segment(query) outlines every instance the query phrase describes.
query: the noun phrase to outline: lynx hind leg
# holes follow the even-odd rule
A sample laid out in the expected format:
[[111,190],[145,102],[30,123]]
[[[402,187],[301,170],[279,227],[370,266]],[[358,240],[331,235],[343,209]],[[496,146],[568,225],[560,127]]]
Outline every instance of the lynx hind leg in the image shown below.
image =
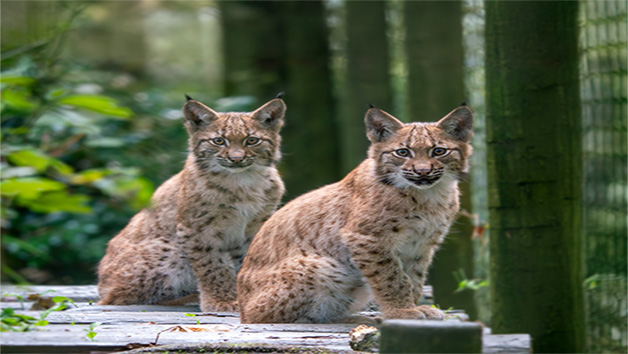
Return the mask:
[[123,275],[127,272],[126,267],[115,269],[112,267],[105,266],[101,263],[99,270],[99,276],[98,291],[100,298],[97,305],[125,305],[146,303],[148,300],[144,287],[140,287],[136,284],[135,280]]
[[100,297],[100,299],[97,304],[100,305],[121,305],[144,304],[149,302],[147,294],[131,285],[121,284],[116,285],[104,286],[99,285],[98,289]]
[[[172,276],[166,272],[163,267],[150,269],[151,264],[144,260],[144,263],[128,263],[124,266],[101,268],[102,275],[98,285],[98,289],[100,297],[99,305],[121,305],[144,304],[156,304],[162,302],[178,299],[196,291],[196,289],[190,289],[173,286]],[[176,277],[180,279],[184,278],[183,274],[177,273]]]
[[251,280],[257,277],[251,273],[247,287],[254,289],[248,293],[248,299],[241,299],[242,323],[323,323],[336,322],[345,318],[353,302],[352,294],[359,282],[352,279],[337,261],[329,258],[317,257],[296,257],[283,262],[273,273],[257,273],[264,283]]

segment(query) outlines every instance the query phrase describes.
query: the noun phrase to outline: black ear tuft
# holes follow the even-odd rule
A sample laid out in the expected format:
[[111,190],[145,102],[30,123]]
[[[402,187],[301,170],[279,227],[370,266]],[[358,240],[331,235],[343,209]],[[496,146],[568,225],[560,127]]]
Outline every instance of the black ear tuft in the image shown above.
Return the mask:
[[438,121],[437,126],[447,134],[453,138],[468,143],[473,135],[472,127],[473,129],[473,115],[470,109],[465,106],[460,106]]
[[390,137],[396,134],[398,130],[404,126],[403,123],[391,115],[377,108],[372,108],[367,111],[365,118],[365,122],[368,139],[373,143],[385,141]]
[[273,130],[277,132],[281,129],[286,109],[285,103],[281,99],[277,98],[268,102],[264,105],[252,113],[252,118],[258,120],[262,127]]
[[210,108],[197,101],[193,100],[186,95],[186,97],[188,100],[183,106],[183,110],[185,121],[186,126],[191,134],[202,127],[202,126],[210,124],[218,118],[218,114]]
[[369,108],[376,108],[374,104],[370,103],[368,104]]
[[186,100],[188,101],[193,100],[189,95],[185,94]]
[[459,105],[462,106],[467,106],[467,105],[466,101],[464,101]]
[[282,92],[278,93],[275,98],[278,99],[282,99],[282,97],[285,93],[283,90]]

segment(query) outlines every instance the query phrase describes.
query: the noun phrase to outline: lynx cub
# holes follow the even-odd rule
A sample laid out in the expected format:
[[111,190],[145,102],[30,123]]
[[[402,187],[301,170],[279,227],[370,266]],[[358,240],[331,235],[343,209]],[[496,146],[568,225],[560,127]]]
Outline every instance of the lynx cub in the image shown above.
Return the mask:
[[385,112],[375,108],[368,110],[365,119],[370,146],[367,159],[340,182],[326,186],[295,199],[275,213],[263,226],[253,241],[238,277],[238,295],[242,323],[312,322],[316,323],[345,321],[350,314],[361,309],[374,296],[385,318],[442,319],[444,313],[428,306],[417,306],[429,265],[435,251],[442,242],[459,209],[458,177],[467,169],[467,159],[471,153],[472,112],[462,105],[436,123],[418,123],[404,124]]
[[100,304],[177,304],[200,297],[201,309],[205,311],[234,311],[238,309],[236,297],[236,276],[251,240],[262,224],[275,210],[285,189],[274,164],[279,160],[280,131],[286,107],[281,98],[274,99],[255,111],[248,113],[218,113],[189,97],[183,108],[186,128],[189,134],[189,154],[182,171],[162,184],[153,195],[152,206],[139,212],[121,232],[109,242],[106,254],[98,268]]

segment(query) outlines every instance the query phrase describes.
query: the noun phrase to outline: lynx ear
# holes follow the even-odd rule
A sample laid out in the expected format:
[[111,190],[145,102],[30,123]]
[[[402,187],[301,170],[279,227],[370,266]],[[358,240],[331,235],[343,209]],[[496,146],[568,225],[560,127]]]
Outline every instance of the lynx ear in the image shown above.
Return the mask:
[[377,108],[370,108],[367,112],[365,118],[365,123],[367,131],[367,137],[372,143],[381,142],[386,140],[404,126],[403,123],[391,115]]
[[210,124],[218,118],[218,113],[217,113],[208,107],[197,101],[190,99],[183,105],[183,111],[185,119],[185,123],[189,130],[193,132],[199,129],[203,125]]
[[283,119],[287,108],[285,104],[281,98],[277,98],[270,101],[264,105],[253,112],[252,113],[252,118],[257,120],[264,128],[269,129],[276,131],[280,130],[283,124]]
[[438,120],[437,126],[450,136],[455,139],[468,143],[473,135],[472,127],[473,123],[473,115],[470,109],[466,106],[460,106],[451,112],[439,121]]

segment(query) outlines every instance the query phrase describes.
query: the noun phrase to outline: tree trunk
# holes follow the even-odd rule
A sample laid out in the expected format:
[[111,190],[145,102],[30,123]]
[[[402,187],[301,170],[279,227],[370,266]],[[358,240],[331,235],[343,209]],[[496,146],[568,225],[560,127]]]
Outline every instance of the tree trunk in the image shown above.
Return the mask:
[[282,133],[283,140],[282,149],[285,153],[280,168],[287,192],[284,200],[289,200],[307,191],[338,180],[339,168],[337,129],[333,113],[328,39],[323,1],[290,1],[282,2],[260,1],[219,1],[222,18],[225,72],[225,95],[250,95],[262,100],[269,99],[281,91],[285,91],[284,99],[288,107],[285,124]]
[[273,97],[279,92],[285,89],[284,84],[283,40],[281,25],[278,12],[279,3],[270,1],[219,1],[218,3],[221,14],[223,33],[224,72],[224,93],[228,96],[243,95],[255,97],[260,104]]
[[347,85],[347,101],[343,108],[343,116],[341,120],[342,130],[342,169],[345,174],[355,168],[360,162],[366,158],[366,152],[369,144],[365,134],[364,121],[364,115],[370,103],[392,113],[392,99],[389,70],[389,49],[386,31],[385,11],[386,7],[384,1],[346,1],[347,61]]
[[288,109],[286,116],[286,123],[282,132],[284,154],[281,173],[287,188],[286,199],[289,200],[312,189],[337,181],[339,177],[339,167],[338,130],[334,116],[329,58],[328,32],[325,20],[325,13],[322,1],[288,1],[276,3],[281,7],[285,48],[285,61],[287,82],[285,88],[286,94],[285,99]]
[[[406,46],[408,73],[408,116],[410,121],[434,121],[440,119],[464,100],[463,44],[462,39],[462,3],[458,1],[409,1],[404,3],[404,19],[406,30]],[[470,183],[463,180],[460,184],[461,194],[461,213],[441,248],[437,253],[430,271],[429,283],[433,286],[435,301],[443,309],[451,307],[465,310],[471,318],[477,317],[472,291],[455,292],[458,287],[454,274],[462,270],[468,277],[473,277],[473,246],[472,242],[473,226],[471,219],[464,214],[471,213]]]
[[462,34],[462,5],[460,1],[405,1],[404,6],[404,22],[406,29],[406,47],[408,78],[408,121],[433,121],[438,120],[464,100]]
[[581,215],[582,157],[578,62],[578,2],[559,1],[546,2],[486,1],[487,158],[489,191],[492,316],[493,333],[531,333],[535,352],[583,352],[583,312],[580,243],[582,222]]

